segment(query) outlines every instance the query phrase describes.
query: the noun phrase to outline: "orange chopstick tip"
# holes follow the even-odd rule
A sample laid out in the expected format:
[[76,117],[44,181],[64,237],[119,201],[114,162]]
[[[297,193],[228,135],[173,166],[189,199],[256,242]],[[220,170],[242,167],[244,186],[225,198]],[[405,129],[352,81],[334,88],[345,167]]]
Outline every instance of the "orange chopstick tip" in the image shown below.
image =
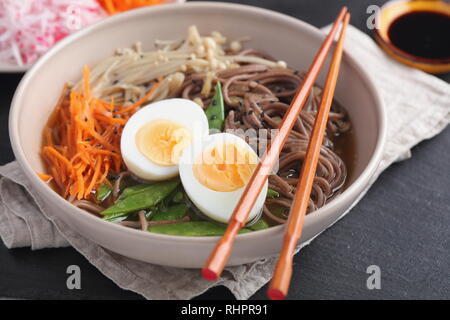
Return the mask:
[[285,294],[280,291],[282,290],[270,288],[267,292],[267,296],[272,300],[284,300],[286,296]]
[[203,278],[209,281],[214,281],[218,278],[218,274],[215,272],[207,268],[203,268],[201,272]]

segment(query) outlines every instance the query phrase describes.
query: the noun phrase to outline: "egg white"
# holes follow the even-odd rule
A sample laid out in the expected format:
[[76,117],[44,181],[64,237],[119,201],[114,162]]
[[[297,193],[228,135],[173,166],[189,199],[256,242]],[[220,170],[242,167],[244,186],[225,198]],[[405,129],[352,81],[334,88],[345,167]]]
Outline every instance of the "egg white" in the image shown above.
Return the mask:
[[177,99],[164,100],[149,104],[138,111],[128,120],[122,133],[121,140],[121,149],[122,157],[128,169],[139,178],[146,180],[158,181],[172,178],[178,175],[178,165],[170,166],[163,166],[156,164],[147,158],[140,152],[136,142],[136,135],[140,128],[150,121],[157,120],[167,120],[172,121],[184,127],[191,133],[192,143],[202,140],[208,133],[209,130],[207,118],[202,108],[192,101],[185,99]]
[[[241,196],[245,189],[245,186],[234,191],[228,192],[221,192],[209,189],[198,181],[194,175],[193,168],[194,161],[206,150],[210,149],[219,144],[227,142],[233,142],[239,147],[245,148],[254,155],[257,156],[253,149],[241,138],[232,134],[226,133],[217,133],[206,137],[201,143],[194,143],[184,151],[183,155],[180,160],[179,167],[180,177],[184,188],[188,196],[198,209],[202,211],[205,215],[214,220],[224,223],[228,223],[237,204]],[[256,217],[262,209],[267,194],[268,184],[267,180],[263,187],[248,218],[249,221]]]

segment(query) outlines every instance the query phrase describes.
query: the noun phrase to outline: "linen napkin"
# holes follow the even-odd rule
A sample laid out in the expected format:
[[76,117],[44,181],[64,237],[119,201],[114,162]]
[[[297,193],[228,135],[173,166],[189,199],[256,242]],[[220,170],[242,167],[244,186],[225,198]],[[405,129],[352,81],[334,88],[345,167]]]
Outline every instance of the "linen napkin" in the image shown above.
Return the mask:
[[[189,299],[202,293],[212,286],[223,285],[228,287],[237,299],[247,299],[261,287],[270,280],[276,259],[272,258],[234,267],[226,268],[221,278],[214,282],[209,282],[201,278],[199,270],[180,269],[149,264],[124,257],[103,248],[78,234],[57,217],[47,211],[45,205],[33,191],[17,162],[12,162],[0,168],[0,235],[7,248],[30,246],[32,250],[72,245],[106,276],[122,288],[136,292],[148,299]],[[388,122],[388,133],[382,161],[372,181],[393,162],[402,160],[411,156],[410,149],[419,142],[432,137],[444,129],[450,121],[450,85],[439,79],[391,60],[369,37],[354,27],[350,27],[347,34],[346,45],[354,55],[364,62],[364,66],[380,91],[386,107]]]

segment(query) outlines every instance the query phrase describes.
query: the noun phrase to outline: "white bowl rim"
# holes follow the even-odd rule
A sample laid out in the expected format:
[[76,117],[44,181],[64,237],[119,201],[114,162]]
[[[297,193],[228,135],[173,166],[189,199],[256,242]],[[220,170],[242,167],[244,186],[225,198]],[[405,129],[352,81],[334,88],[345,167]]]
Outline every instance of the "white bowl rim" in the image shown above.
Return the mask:
[[[121,21],[133,16],[145,15],[149,12],[156,14],[161,11],[171,10],[180,6],[193,8],[232,9],[247,12],[251,14],[256,13],[260,15],[302,26],[305,30],[316,34],[321,31],[312,25],[285,14],[262,8],[241,4],[201,1],[203,2],[192,2],[181,4],[174,4],[170,6],[161,6],[147,7],[129,11],[115,16],[109,17],[85,28],[61,40],[39,59],[24,76],[15,92],[11,105],[9,120],[9,132],[13,151],[26,176],[32,181],[33,185],[39,185],[48,198],[59,203],[68,210],[75,210],[93,223],[116,229],[116,231],[127,232],[130,236],[143,237],[165,241],[187,241],[193,243],[203,243],[216,241],[222,237],[218,236],[205,236],[199,237],[179,236],[160,234],[129,228],[103,220],[71,204],[57,193],[38,177],[27,161],[19,139],[18,120],[21,112],[20,107],[24,89],[30,80],[41,66],[68,43],[96,30]],[[340,203],[344,203],[345,199],[356,193],[361,193],[368,180],[374,173],[380,162],[386,136],[386,114],[383,101],[369,74],[362,71],[364,67],[344,49],[344,59],[350,64],[364,81],[373,95],[376,103],[379,107],[376,111],[378,116],[377,120],[379,123],[375,149],[367,165],[352,184],[345,189],[338,197],[313,213],[305,217],[305,222],[318,219],[334,206]],[[284,225],[279,225],[262,230],[238,235],[236,240],[256,239],[262,237],[269,237],[283,231]]]

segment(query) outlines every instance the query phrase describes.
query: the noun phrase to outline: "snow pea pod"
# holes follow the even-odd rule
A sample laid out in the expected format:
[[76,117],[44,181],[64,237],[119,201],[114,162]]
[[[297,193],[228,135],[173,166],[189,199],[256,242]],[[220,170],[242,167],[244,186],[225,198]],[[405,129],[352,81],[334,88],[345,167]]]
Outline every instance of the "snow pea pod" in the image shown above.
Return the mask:
[[106,215],[102,218],[107,221],[117,223],[125,220],[126,218],[127,220],[127,214],[125,214],[122,212],[117,212],[119,213],[115,213],[107,215]]
[[128,196],[120,200],[115,204],[102,212],[100,213],[105,216],[115,214],[117,218],[121,214],[126,215],[129,213],[151,208],[159,203],[173,191],[180,183],[180,179],[171,180],[159,183],[155,183],[150,185],[139,192]]
[[173,197],[172,201],[176,203],[180,203],[184,201],[185,197],[184,192],[180,190],[178,192],[177,191]]
[[110,195],[112,191],[112,187],[110,185],[106,184],[101,184],[96,191],[96,199],[99,201],[103,201]]
[[[151,232],[170,235],[185,236],[219,236],[224,234],[226,229],[225,225],[221,225],[215,224],[211,222],[205,221],[194,221],[190,222],[185,222],[170,224],[151,226],[148,230]],[[243,228],[238,233],[246,233],[251,232],[251,230]]]
[[189,209],[189,207],[184,204],[179,204],[177,205],[171,206],[167,208],[164,210],[159,210],[154,213],[151,217],[151,221],[175,220],[178,220],[183,218],[186,214]]
[[279,197],[279,192],[275,190],[268,188],[267,194],[266,198],[275,198]]
[[247,228],[253,231],[256,231],[265,229],[269,228],[269,225],[265,220],[261,219],[260,220],[253,224],[253,225],[246,227]]
[[209,106],[205,111],[208,121],[210,129],[215,129],[221,131],[223,127],[225,118],[224,104],[224,100],[223,98],[221,85],[218,80],[215,87],[215,94]]
[[146,188],[152,185],[153,184],[138,184],[126,188],[123,190],[119,198],[119,199],[123,199],[129,196],[145,191]]

